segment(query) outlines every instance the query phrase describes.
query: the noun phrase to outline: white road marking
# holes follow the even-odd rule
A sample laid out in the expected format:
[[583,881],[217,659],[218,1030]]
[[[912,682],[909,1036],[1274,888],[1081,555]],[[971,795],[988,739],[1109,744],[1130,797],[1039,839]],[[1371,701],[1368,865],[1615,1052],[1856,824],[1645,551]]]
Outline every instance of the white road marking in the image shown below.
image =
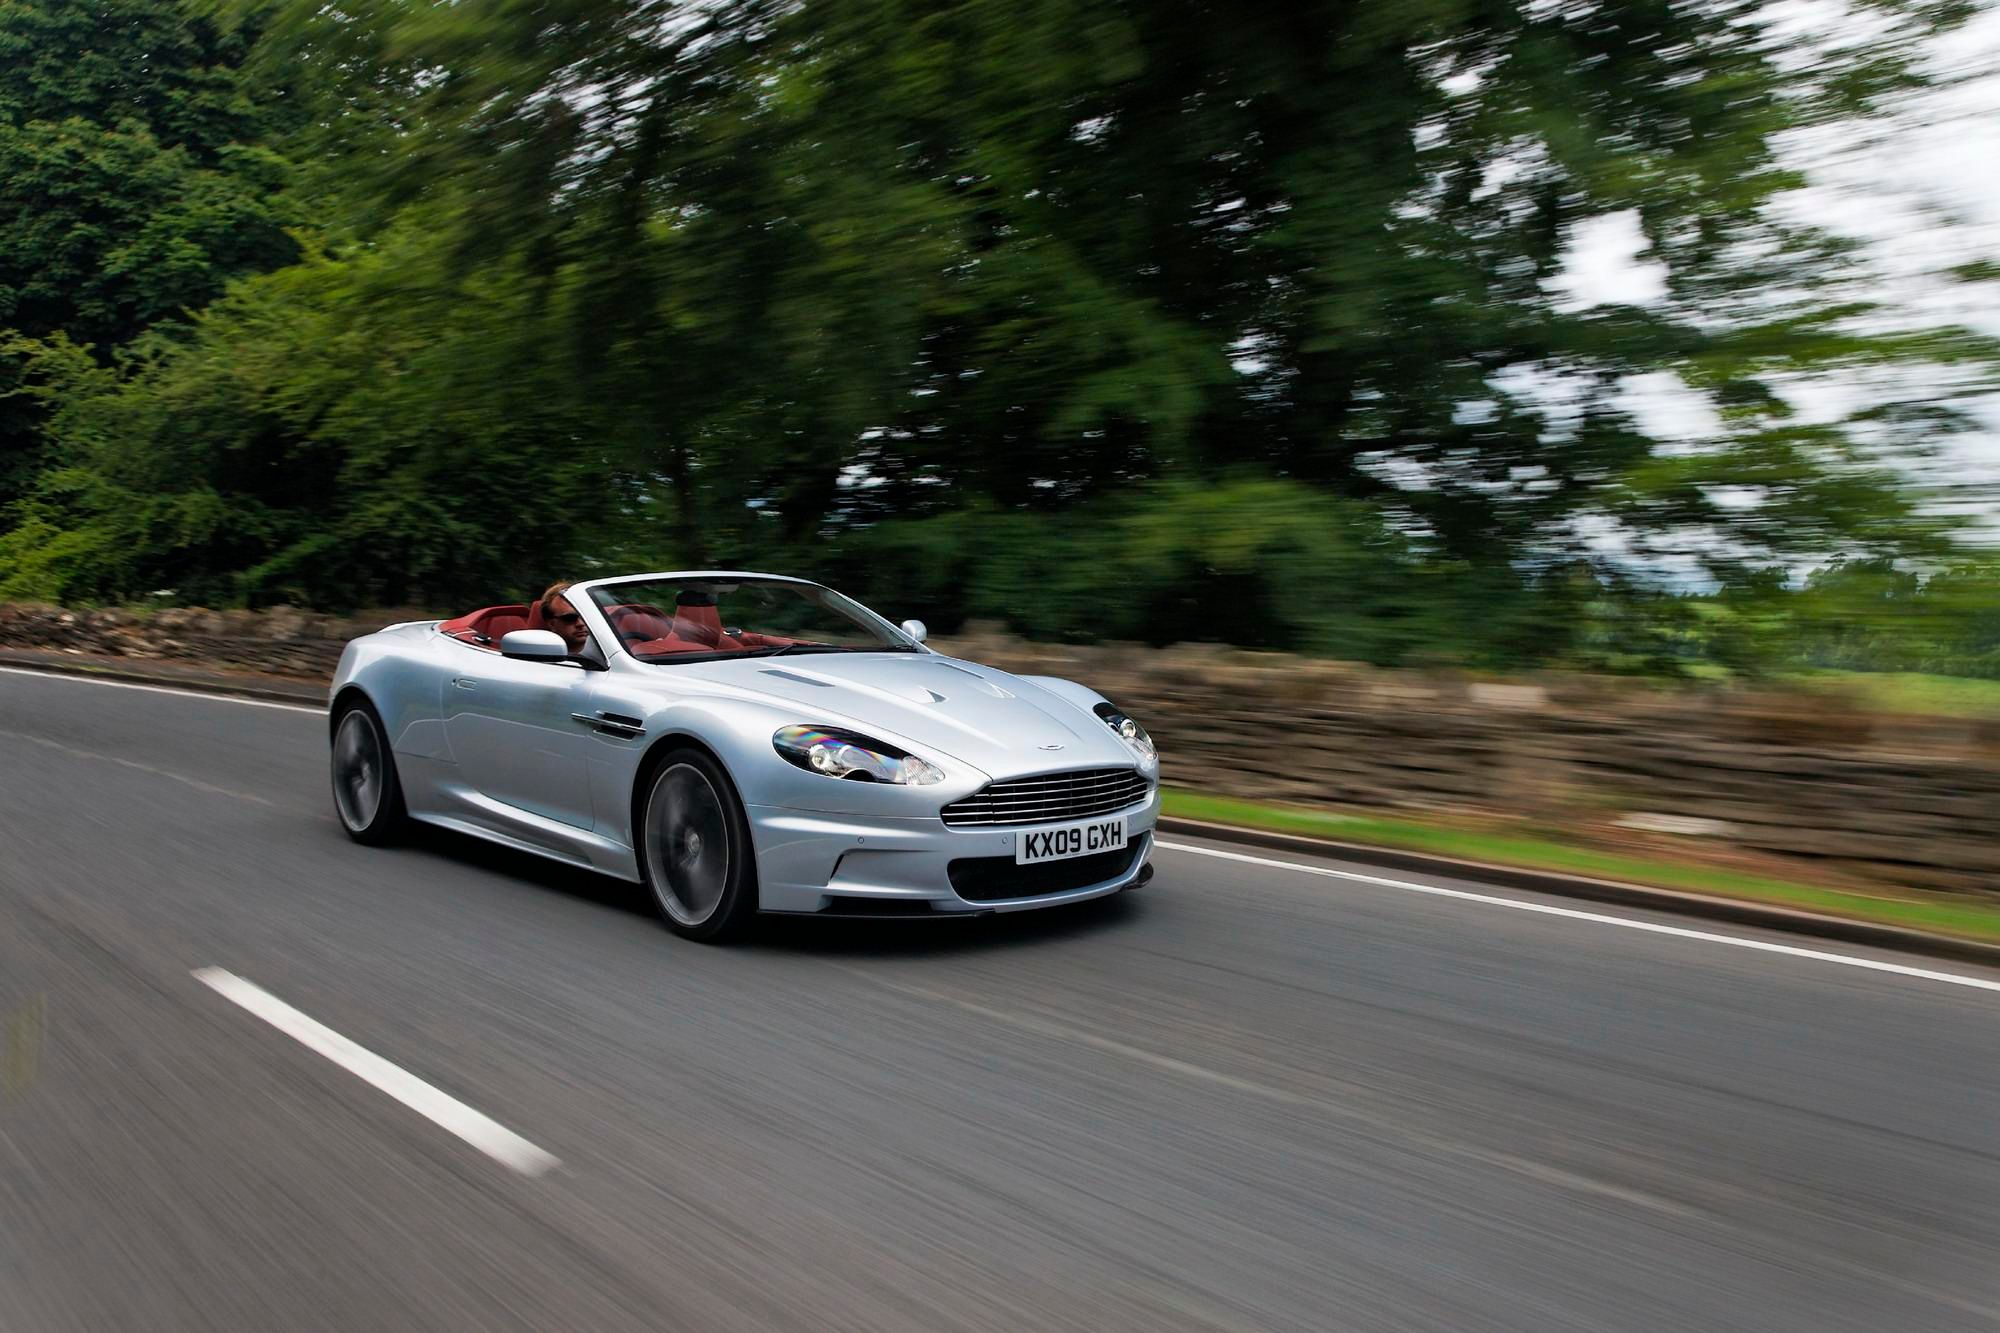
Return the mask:
[[511,1169],[536,1177],[561,1164],[556,1158],[487,1117],[313,1019],[250,982],[218,967],[196,969],[192,976],[225,997]]
[[8,666],[0,666],[0,672],[46,679],[59,680],[204,699],[254,706],[324,715],[326,711],[324,707],[250,698],[214,692],[107,679],[75,673]]
[[1350,880],[1410,892],[1478,903],[1537,914],[1580,920],[1627,929],[1836,964],[2000,993],[2000,980],[1922,968],[1861,957],[1664,924],[1524,900],[1311,865],[1167,841],[1156,841],[1157,848],[1318,876]]

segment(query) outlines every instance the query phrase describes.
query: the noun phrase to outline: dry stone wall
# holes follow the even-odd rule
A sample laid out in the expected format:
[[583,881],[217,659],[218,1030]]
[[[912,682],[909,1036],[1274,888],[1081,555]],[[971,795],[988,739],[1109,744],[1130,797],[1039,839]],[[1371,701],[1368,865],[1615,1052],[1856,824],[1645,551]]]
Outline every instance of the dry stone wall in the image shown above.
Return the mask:
[[[1029,643],[976,627],[939,648],[1021,673],[1063,676],[1089,683],[1141,718],[1161,744],[1168,783],[1213,794],[1346,810],[1527,820],[1577,832],[1635,827],[1687,834],[1686,845],[1742,851],[1802,875],[2000,897],[2000,720],[1892,716],[1867,712],[1835,696],[1715,689],[1670,689],[1585,676],[1495,682],[1193,645],[1162,649],[1116,644],[1076,646]],[[342,619],[284,608],[259,612],[178,609],[144,613],[0,605],[0,647],[53,648],[326,680],[346,640],[396,621],[431,617],[413,610]]]
[[1189,645],[1160,650],[1128,645],[1067,646],[1028,644],[990,632],[954,640],[948,650],[1018,672],[1069,677],[1091,684],[1144,721],[1161,745],[1167,783],[1214,794],[1366,812],[1489,816],[1576,831],[1640,828],[1699,831],[1711,850],[1739,850],[1760,858],[1761,867],[1864,884],[1932,888],[2000,898],[2000,720],[1893,716],[1867,712],[1836,695],[1660,687],[1598,678],[1560,676],[1502,683]]
[[175,608],[144,612],[111,609],[74,611],[49,606],[0,604],[0,648],[51,649],[207,666],[226,671],[248,671],[324,682],[332,676],[346,641],[401,620],[437,618],[418,611],[376,613],[348,619],[284,607],[258,611],[214,611],[198,608]]

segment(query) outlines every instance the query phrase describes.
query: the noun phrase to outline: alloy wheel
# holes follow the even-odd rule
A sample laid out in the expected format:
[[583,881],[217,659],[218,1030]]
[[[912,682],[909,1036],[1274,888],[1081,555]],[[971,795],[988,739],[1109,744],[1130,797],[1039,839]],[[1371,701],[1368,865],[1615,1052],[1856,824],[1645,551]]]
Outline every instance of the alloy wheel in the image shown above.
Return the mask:
[[718,910],[729,881],[731,853],[729,819],[722,797],[706,774],[689,764],[681,763],[668,766],[657,779],[647,809],[646,852],[651,879],[663,907],[677,924],[687,927],[701,926]]
[[363,708],[350,709],[340,722],[333,745],[334,790],[338,812],[349,830],[358,832],[366,830],[374,821],[380,808],[386,783],[384,756],[379,733]]

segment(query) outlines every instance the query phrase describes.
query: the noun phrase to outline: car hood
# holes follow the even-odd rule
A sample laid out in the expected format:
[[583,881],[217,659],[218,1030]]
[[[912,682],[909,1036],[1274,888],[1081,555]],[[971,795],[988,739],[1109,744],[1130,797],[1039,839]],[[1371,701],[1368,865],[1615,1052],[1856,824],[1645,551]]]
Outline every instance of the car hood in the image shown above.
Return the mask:
[[669,669],[696,671],[707,680],[785,708],[795,722],[846,726],[891,742],[907,743],[963,762],[994,778],[1079,767],[1137,766],[1134,752],[1093,714],[1035,683],[989,667],[933,654],[806,654],[776,658],[729,660]]

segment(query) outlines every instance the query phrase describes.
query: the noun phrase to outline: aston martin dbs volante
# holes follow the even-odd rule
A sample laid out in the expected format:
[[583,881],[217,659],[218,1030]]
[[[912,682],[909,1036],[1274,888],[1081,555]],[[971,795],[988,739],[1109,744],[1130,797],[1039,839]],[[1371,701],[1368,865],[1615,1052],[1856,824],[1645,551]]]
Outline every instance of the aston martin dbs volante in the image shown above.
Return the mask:
[[693,938],[720,938],[760,911],[834,915],[944,915],[1009,911],[1071,903],[1142,884],[1159,807],[1157,754],[1146,731],[1101,695],[1065,679],[1017,676],[934,652],[916,620],[897,626],[829,588],[797,579],[746,572],[681,572],[598,579],[572,584],[566,594],[588,635],[580,648],[543,626],[541,604],[488,607],[451,620],[397,624],[347,644],[330,693],[335,809],[348,834],[361,843],[385,842],[412,818],[644,884],[670,927]]

